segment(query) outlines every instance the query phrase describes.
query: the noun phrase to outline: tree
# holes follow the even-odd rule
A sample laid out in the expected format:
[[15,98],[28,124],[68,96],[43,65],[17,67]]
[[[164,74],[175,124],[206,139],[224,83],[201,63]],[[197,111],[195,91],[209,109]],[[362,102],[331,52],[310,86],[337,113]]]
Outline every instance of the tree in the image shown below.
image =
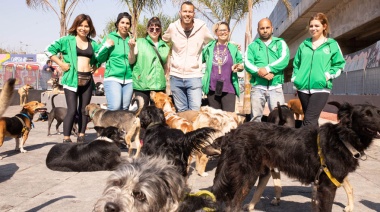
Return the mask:
[[127,5],[129,9],[129,11],[132,15],[132,31],[134,36],[136,37],[137,31],[137,24],[141,13],[144,8],[150,10],[153,14],[153,11],[162,5],[161,2],[161,0],[123,0]]
[[60,24],[60,35],[61,37],[67,35],[67,25],[75,8],[81,0],[56,0],[56,5],[52,2],[48,0],[26,0],[26,3],[28,7],[33,9],[42,8],[43,10],[47,10],[51,9],[57,16],[59,20]]

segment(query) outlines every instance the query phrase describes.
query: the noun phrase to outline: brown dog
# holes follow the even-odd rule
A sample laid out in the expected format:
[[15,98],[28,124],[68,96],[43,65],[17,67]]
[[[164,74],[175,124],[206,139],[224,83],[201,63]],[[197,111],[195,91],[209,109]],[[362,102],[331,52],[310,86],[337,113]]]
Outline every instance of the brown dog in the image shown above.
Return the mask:
[[[296,99],[292,99],[288,101],[287,106],[295,113],[296,119],[297,120],[303,120],[304,113],[303,112],[301,103],[299,99],[298,98]],[[299,116],[301,116],[301,119],[299,119]]]
[[[16,144],[15,150],[18,150],[23,153],[28,152],[23,148],[33,124],[32,122],[34,114],[45,107],[45,104],[41,103],[37,101],[32,101],[25,104],[19,114],[13,117],[4,117],[0,118],[0,146],[2,146],[5,137],[15,138]],[[22,141],[19,140],[20,136],[22,139]]]
[[28,100],[29,89],[33,89],[33,87],[31,85],[27,84],[23,86],[18,89],[18,93],[20,97],[20,106],[26,105],[25,104]]

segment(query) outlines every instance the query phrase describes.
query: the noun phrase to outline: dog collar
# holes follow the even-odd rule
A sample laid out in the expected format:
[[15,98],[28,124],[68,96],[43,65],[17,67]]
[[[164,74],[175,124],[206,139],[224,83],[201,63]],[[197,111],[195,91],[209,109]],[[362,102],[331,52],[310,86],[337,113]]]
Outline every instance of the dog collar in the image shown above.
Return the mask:
[[22,115],[26,117],[30,120],[31,126],[31,128],[34,128],[34,125],[31,118],[28,114],[22,113],[19,114]]
[[322,149],[320,143],[320,133],[319,135],[318,133],[317,138],[318,154],[320,158],[321,166],[315,180],[315,184],[319,184],[319,176],[323,170],[333,184],[338,187],[342,186],[341,185],[341,183],[334,177],[333,177],[326,164],[325,161],[322,151]]
[[[346,147],[351,153],[355,159],[360,159],[364,161],[365,159],[366,161],[367,157],[365,153],[363,152],[365,151],[360,152],[355,149],[351,144],[346,141],[342,141],[343,143]],[[364,155],[365,157],[363,160],[362,158]]]
[[95,114],[98,109],[99,111],[99,108],[98,108],[94,110],[90,116],[90,119],[92,119]]

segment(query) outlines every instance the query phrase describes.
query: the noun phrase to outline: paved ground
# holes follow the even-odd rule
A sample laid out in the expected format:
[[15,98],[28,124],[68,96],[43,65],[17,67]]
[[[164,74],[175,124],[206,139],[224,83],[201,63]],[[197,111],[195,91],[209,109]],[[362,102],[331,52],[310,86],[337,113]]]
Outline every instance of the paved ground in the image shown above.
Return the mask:
[[[31,132],[26,144],[26,148],[29,152],[25,154],[14,152],[14,140],[7,139],[0,149],[0,155],[4,157],[0,162],[0,211],[69,211],[91,211],[94,204],[101,195],[107,178],[111,172],[73,173],[55,172],[46,168],[45,161],[47,153],[54,144],[62,141],[62,135],[54,135],[47,138],[47,122],[35,122],[35,127]],[[349,175],[350,181],[354,189],[355,211],[380,211],[380,183],[378,179],[380,172],[380,141],[375,141],[374,145],[367,151],[368,159],[360,162],[361,165],[356,172]],[[295,180],[282,176],[283,192],[282,203],[277,207],[269,205],[274,195],[273,183],[270,181],[257,208],[258,211],[310,211],[310,204],[311,190],[310,186],[304,186]],[[210,161],[207,167],[209,177],[199,177],[193,170],[188,182],[192,190],[207,189],[212,185],[216,165],[216,161]],[[342,211],[347,201],[344,190],[339,188],[334,202],[333,211]],[[13,116],[19,112],[19,106],[11,106],[4,116]],[[95,139],[95,130],[88,130],[87,140]],[[247,203],[252,196],[252,191],[246,201]],[[328,121],[320,118],[321,123]],[[126,151],[121,154],[126,155]]]

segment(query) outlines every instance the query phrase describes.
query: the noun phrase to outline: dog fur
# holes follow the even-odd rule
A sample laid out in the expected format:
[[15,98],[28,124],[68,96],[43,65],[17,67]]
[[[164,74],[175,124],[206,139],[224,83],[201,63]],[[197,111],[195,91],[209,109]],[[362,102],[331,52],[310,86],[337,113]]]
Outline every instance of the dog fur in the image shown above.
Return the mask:
[[215,130],[211,128],[203,128],[192,131],[185,134],[182,130],[169,128],[169,127],[165,122],[164,114],[162,110],[154,106],[147,106],[142,111],[140,115],[141,123],[141,127],[146,130],[143,138],[144,144],[141,151],[146,155],[164,155],[173,161],[179,172],[181,174],[185,177],[188,175],[188,161],[192,152],[201,150],[204,147],[209,145],[213,139],[213,134]]
[[[174,113],[165,113],[165,118],[167,114],[175,117],[176,123],[186,123],[185,119],[192,123],[193,130],[198,129],[205,127],[211,127],[217,130],[215,134],[215,138],[223,135],[243,123],[245,118],[236,114],[237,113],[228,112],[212,108],[208,106],[202,106],[200,111],[186,111],[178,113],[177,112],[177,116],[171,115]],[[194,153],[196,170],[200,176],[205,177],[209,175],[205,170],[209,159],[208,159],[207,155],[199,151]],[[157,107],[163,109],[167,103],[167,102],[171,102],[172,106],[172,111],[175,111],[172,101],[170,96],[162,92],[151,92],[150,96],[153,101]],[[189,130],[188,124],[178,125],[180,124],[172,125],[168,124],[173,128],[180,129],[185,132]],[[190,157],[189,165],[191,163],[192,157]],[[216,153],[213,149],[212,152]]]
[[0,94],[0,118],[4,114],[6,110],[9,106],[11,102],[12,97],[14,90],[14,85],[16,80],[15,78],[11,78],[6,81]]
[[55,94],[64,93],[63,88],[63,84],[62,86],[59,82],[59,78],[51,78],[52,84],[52,93]]
[[105,94],[104,90],[104,86],[102,82],[97,82],[95,85],[95,96],[104,96]]
[[[353,105],[346,103],[342,105],[336,103],[329,103],[338,106],[338,124],[327,123],[319,127],[306,127],[297,129],[264,123],[246,122],[222,138],[225,144],[222,148],[222,153],[218,163],[214,180],[213,191],[220,205],[225,202],[225,211],[240,211],[242,202],[260,175],[258,187],[266,185],[270,176],[269,167],[277,167],[282,172],[304,184],[313,183],[321,166],[318,154],[317,141],[319,136],[322,150],[327,166],[332,174],[339,182],[343,182],[349,173],[354,171],[359,165],[358,161],[343,143],[348,141],[357,151],[362,152],[370,146],[374,138],[378,138],[380,134],[380,109],[374,106],[365,104]],[[323,171],[319,176],[319,184],[315,185],[315,194],[312,203],[312,211],[331,211],[337,187],[333,184]],[[260,198],[262,193],[256,191],[253,198]],[[245,208],[253,211],[254,205],[250,203]]]
[[[67,112],[67,108],[61,107],[55,107],[54,98],[59,94],[54,94],[51,98],[51,102],[52,108],[49,114],[48,115],[48,131],[47,136],[51,136],[50,130],[51,128],[52,123],[55,119],[57,121],[56,126],[56,134],[60,135],[59,129],[58,129],[61,124],[66,116]],[[79,116],[78,118],[74,118],[74,122],[72,132],[73,135],[78,136],[78,130],[77,125]]]
[[23,86],[18,89],[18,93],[20,98],[20,106],[22,106],[26,104],[26,102],[28,102],[29,89],[33,89],[33,87],[31,85],[27,84]]
[[[295,98],[297,99],[292,99],[288,101],[287,105],[294,113],[296,117],[296,121],[297,120],[303,120],[304,115],[301,103],[299,99],[300,98]],[[300,118],[301,115],[301,119]]]
[[[24,153],[28,152],[24,148],[25,143],[28,137],[29,133],[32,128],[32,123],[34,114],[40,109],[45,107],[45,104],[41,103],[37,101],[32,101],[25,104],[19,114],[13,117],[0,117],[0,146],[3,146],[4,138],[7,137],[15,138],[16,144],[15,150]],[[20,137],[23,138],[20,143]],[[21,123],[20,118],[22,121]]]
[[139,138],[140,132],[140,120],[138,117],[144,104],[143,103],[143,98],[138,96],[133,99],[131,104],[137,102],[138,108],[136,111],[127,111],[123,110],[111,111],[105,109],[101,109],[99,105],[94,103],[91,103],[85,107],[86,114],[92,119],[94,126],[98,126],[105,127],[113,126],[126,131],[125,141],[129,149],[128,151],[130,156],[132,153],[132,148],[131,141],[134,137],[136,148],[136,153],[133,157],[138,157],[140,153],[141,147]]
[[55,171],[72,172],[83,172],[115,170],[121,162],[121,157],[120,145],[124,140],[124,132],[115,127],[109,127],[105,128],[101,127],[94,127],[100,136],[93,141],[86,143],[63,143],[57,144],[52,147],[47,155],[46,162],[46,166],[50,169]]
[[101,198],[96,202],[93,212],[102,212],[111,211],[120,212],[124,211],[133,212],[147,211],[162,212],[192,212],[198,211],[205,207],[215,209],[215,203],[213,203],[210,197],[201,196],[197,197],[196,196],[190,197],[188,194],[189,190],[186,185],[184,177],[178,173],[177,169],[173,162],[162,156],[145,156],[135,159],[128,157],[108,179],[106,187]]

